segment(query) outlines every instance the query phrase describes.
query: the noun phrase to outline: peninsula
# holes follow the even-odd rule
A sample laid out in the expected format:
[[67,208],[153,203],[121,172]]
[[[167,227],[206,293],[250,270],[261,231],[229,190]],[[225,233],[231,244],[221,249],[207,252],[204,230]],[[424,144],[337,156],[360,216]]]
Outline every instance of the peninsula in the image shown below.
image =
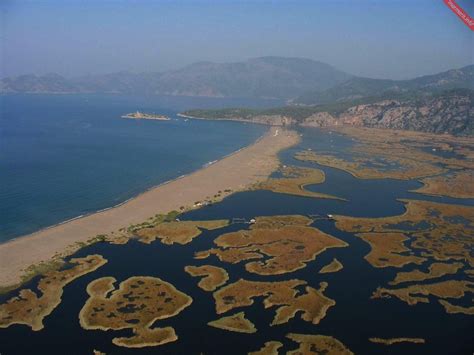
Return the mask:
[[161,115],[144,113],[137,111],[133,113],[129,113],[121,116],[122,118],[135,119],[139,119],[156,120],[167,121],[171,119],[165,115]]
[[140,223],[159,213],[166,213],[173,210],[178,210],[182,207],[192,208],[195,201],[204,201],[221,192],[220,199],[234,192],[246,189],[266,179],[279,166],[278,152],[295,144],[300,140],[296,132],[275,127],[271,127],[268,132],[253,144],[195,172],[160,185],[118,206],[61,224],[0,244],[0,287],[4,288],[20,283],[26,269],[32,265],[51,260],[54,256],[68,254],[77,249],[79,244],[83,243],[100,234],[108,234],[128,226]]
[[474,90],[464,89],[453,89],[431,94],[415,92],[411,94],[387,94],[371,97],[365,97],[343,101],[338,101],[309,106],[296,105],[268,108],[232,108],[210,109],[195,109],[182,112],[178,116],[198,119],[241,121],[266,125],[283,126],[326,127],[333,128],[343,126],[405,130],[439,134],[447,133],[457,136],[474,136],[474,130],[472,122],[474,102]]

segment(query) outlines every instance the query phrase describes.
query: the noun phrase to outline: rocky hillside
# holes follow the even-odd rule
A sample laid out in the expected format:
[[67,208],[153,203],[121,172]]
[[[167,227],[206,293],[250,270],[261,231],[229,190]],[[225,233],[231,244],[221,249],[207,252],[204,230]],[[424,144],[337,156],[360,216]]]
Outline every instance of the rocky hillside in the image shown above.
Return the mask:
[[389,99],[377,101],[373,98],[364,100],[309,107],[290,106],[281,108],[265,110],[246,109],[200,110],[191,110],[183,113],[188,116],[211,119],[225,119],[245,121],[264,124],[281,125],[297,125],[315,127],[323,127],[341,125],[351,125],[382,128],[410,130],[437,133],[448,133],[458,135],[474,135],[474,91],[466,89],[458,89],[421,97],[399,100]]
[[434,133],[448,133],[462,135],[470,135],[474,134],[474,96],[471,91],[470,95],[457,94],[447,95],[443,95],[433,98],[420,101],[412,101],[402,102],[394,100],[386,100],[372,104],[353,106],[337,117],[344,124],[351,124],[372,127],[420,131]]
[[29,75],[24,75],[13,78],[5,78],[0,81],[0,93],[73,93],[78,91],[76,85],[60,75],[54,74],[48,74],[43,76]]
[[324,90],[348,80],[351,76],[324,63],[308,59],[275,57],[262,57],[248,60],[244,62],[226,63],[201,62],[190,65],[178,70],[161,73],[138,73],[122,72],[95,76],[67,79],[56,74],[41,76],[29,75],[3,79],[0,84],[0,93],[111,93],[158,94],[196,96],[229,97],[294,98],[310,90]]
[[307,92],[294,100],[295,104],[313,105],[338,101],[351,100],[359,98],[372,96],[401,95],[415,91],[420,91],[433,93],[448,89],[461,88],[474,89],[474,65],[470,65],[459,69],[455,69],[433,75],[429,75],[407,80],[394,80],[374,79],[358,77],[354,77],[344,82],[326,90],[315,90]]

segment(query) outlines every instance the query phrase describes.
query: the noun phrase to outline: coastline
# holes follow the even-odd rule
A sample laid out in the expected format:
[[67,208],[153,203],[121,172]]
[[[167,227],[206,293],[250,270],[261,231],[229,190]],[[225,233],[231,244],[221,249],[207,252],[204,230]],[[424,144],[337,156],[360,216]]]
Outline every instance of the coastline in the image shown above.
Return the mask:
[[4,288],[19,284],[28,267],[52,260],[56,257],[70,254],[78,249],[78,245],[87,242],[98,235],[111,233],[130,225],[140,223],[158,213],[164,213],[193,205],[195,201],[203,201],[209,199],[219,191],[223,191],[221,199],[234,192],[243,190],[259,181],[266,179],[278,166],[279,162],[277,155],[279,151],[297,143],[299,138],[295,132],[272,127],[251,145],[242,148],[189,174],[181,176],[151,188],[140,194],[117,205],[86,215],[76,217],[27,235],[16,238],[0,244],[0,287]]
[[217,121],[230,121],[244,123],[248,123],[266,126],[280,126],[282,125],[264,123],[262,122],[255,121],[239,118],[209,118],[192,116],[186,115],[182,113],[178,113],[177,116],[184,118],[200,120]]
[[[254,145],[264,138],[269,132],[267,131],[266,133],[259,137],[252,143],[228,154],[216,160],[205,163],[198,170],[192,171],[186,174],[183,174],[177,177],[149,187],[136,195],[114,205],[91,212],[79,215],[42,228],[34,232],[24,235],[12,238],[6,241],[0,242],[0,258],[1,254],[2,245],[12,242],[19,239],[28,237],[36,234],[80,219],[116,208],[120,207],[125,204],[139,197],[144,194],[160,187],[189,176],[218,162],[226,158],[234,155]],[[221,195],[225,195],[225,197],[231,194],[222,191]],[[0,282],[0,288],[2,287],[1,280]],[[0,262],[0,271],[1,269],[1,260]]]

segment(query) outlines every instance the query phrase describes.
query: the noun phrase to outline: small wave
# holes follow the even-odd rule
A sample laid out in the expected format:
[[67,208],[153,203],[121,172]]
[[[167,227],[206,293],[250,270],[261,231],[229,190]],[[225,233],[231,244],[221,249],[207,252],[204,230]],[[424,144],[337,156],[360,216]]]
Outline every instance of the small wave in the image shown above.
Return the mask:
[[207,163],[203,165],[203,167],[207,167],[217,162],[219,160],[212,160],[214,161],[207,162]]

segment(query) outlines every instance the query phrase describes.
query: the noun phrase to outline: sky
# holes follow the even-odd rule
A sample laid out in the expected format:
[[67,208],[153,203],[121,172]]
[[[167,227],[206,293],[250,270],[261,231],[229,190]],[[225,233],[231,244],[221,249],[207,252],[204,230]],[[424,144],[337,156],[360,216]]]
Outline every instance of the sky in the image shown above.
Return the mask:
[[[404,79],[438,72],[474,63],[474,33],[451,12],[442,0],[377,0],[244,1],[208,0],[181,1],[121,0],[0,0],[0,77],[31,73],[40,74],[55,72],[68,77],[99,74],[125,70],[139,72],[172,70],[197,61],[233,62],[266,55],[309,58],[325,62],[351,74],[376,78]],[[458,0],[459,4],[474,18],[474,0]]]

